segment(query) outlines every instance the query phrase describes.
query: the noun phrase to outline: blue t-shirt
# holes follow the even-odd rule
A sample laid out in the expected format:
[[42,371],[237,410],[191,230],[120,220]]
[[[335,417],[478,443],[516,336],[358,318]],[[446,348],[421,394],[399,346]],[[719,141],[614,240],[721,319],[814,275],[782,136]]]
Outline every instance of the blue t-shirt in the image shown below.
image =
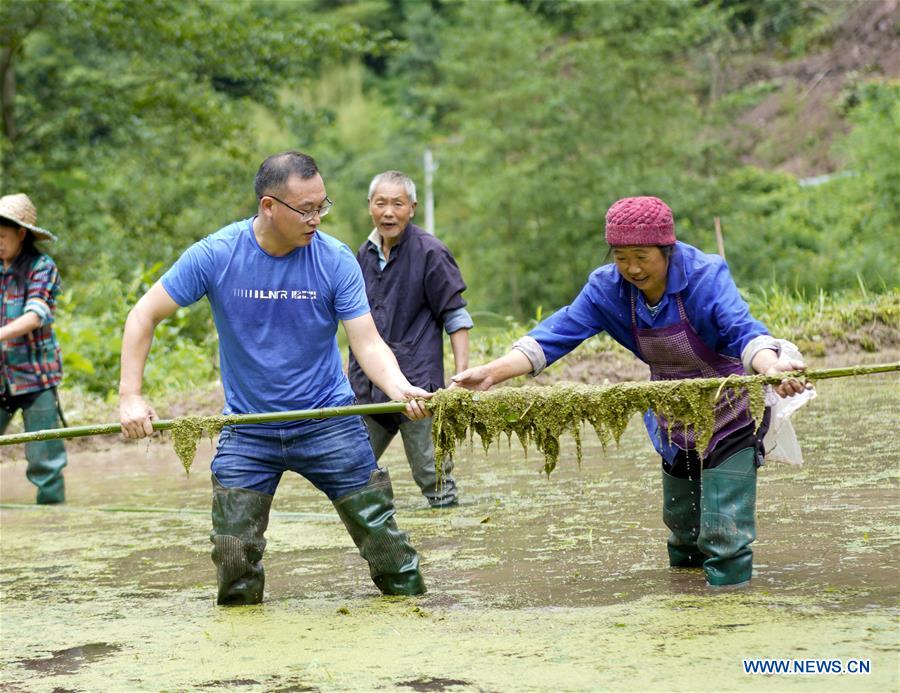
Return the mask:
[[369,313],[363,277],[353,254],[346,245],[319,231],[309,245],[277,258],[265,252],[255,239],[251,218],[231,224],[192,245],[162,277],[162,286],[177,304],[185,307],[206,295],[210,303],[219,337],[221,370],[226,402],[224,414],[237,414],[282,411],[343,405],[353,400],[353,393],[343,372],[336,336],[338,321],[356,318]]

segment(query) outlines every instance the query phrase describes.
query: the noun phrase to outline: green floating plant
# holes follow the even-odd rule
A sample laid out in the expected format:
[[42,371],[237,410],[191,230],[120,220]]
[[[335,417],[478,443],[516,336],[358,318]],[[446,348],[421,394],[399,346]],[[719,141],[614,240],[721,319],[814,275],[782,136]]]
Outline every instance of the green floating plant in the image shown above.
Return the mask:
[[533,444],[545,457],[545,472],[550,473],[558,463],[561,436],[570,432],[575,439],[577,460],[582,461],[581,429],[584,423],[592,426],[603,446],[612,441],[618,442],[632,415],[650,410],[672,422],[693,428],[698,449],[705,449],[713,433],[715,417],[715,404],[723,398],[734,402],[745,390],[749,395],[751,416],[761,422],[765,406],[765,380],[761,378],[734,376],[727,378],[629,382],[602,386],[562,383],[547,387],[500,388],[485,392],[474,392],[462,389],[443,390],[435,394],[430,403],[434,419],[433,433],[436,455],[439,460],[452,453],[458,445],[478,434],[486,451],[503,433],[509,441],[515,433],[524,449]]
[[198,441],[205,431],[210,440],[219,434],[229,418],[221,415],[208,417],[194,416],[183,417],[172,420],[171,430],[173,439],[173,447],[187,474],[188,474],[195,458]]

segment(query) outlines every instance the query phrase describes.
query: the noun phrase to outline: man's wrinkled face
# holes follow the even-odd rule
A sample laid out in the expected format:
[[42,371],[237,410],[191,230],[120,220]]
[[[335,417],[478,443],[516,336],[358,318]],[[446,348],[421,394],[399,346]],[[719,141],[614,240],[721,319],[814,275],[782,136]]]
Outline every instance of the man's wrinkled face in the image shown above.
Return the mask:
[[18,256],[24,242],[27,230],[23,228],[4,225],[0,225],[0,261],[7,266]]
[[416,203],[410,201],[405,187],[402,183],[382,182],[373,192],[369,202],[369,211],[378,232],[382,238],[392,240],[400,236],[413,216],[416,208]]

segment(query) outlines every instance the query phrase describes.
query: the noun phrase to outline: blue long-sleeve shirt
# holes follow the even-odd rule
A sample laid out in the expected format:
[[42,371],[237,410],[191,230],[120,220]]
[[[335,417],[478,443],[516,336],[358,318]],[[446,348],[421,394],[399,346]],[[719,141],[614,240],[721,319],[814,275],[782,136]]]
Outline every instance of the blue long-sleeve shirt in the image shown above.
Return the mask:
[[[660,328],[676,324],[681,320],[675,295],[680,293],[689,322],[704,344],[717,353],[740,359],[745,348],[755,338],[769,333],[764,325],[751,316],[748,305],[741,297],[724,260],[717,255],[706,254],[690,245],[679,242],[669,260],[665,293],[651,312],[644,295],[623,278],[614,264],[601,266],[591,273],[587,283],[573,302],[541,322],[528,336],[535,340],[543,352],[546,366],[551,364],[574,349],[583,341],[603,331],[640,358],[632,332],[631,297],[634,291],[636,320],[638,328]],[[653,445],[664,458],[672,462],[678,449],[660,434],[658,423],[652,412],[647,412],[644,421]]]
[[680,293],[689,322],[705,345],[717,353],[740,359],[744,348],[756,336],[769,334],[764,325],[752,317],[747,304],[740,295],[724,260],[717,255],[710,255],[679,241],[670,259],[665,292],[652,316],[643,294],[624,279],[613,264],[601,266],[592,272],[586,284],[573,302],[545,319],[528,334],[539,343],[549,365],[571,351],[586,339],[604,331],[640,358],[632,333],[631,308],[631,291],[636,292],[636,324],[641,328],[658,328],[672,325],[680,321],[675,294]]

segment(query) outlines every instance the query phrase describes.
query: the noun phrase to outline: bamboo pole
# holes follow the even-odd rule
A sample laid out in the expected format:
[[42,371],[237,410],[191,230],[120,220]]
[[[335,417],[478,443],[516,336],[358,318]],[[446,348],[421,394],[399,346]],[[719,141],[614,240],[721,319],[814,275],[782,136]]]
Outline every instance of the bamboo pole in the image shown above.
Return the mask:
[[[200,515],[209,516],[209,509],[141,506],[111,506],[89,507],[75,507],[70,505],[59,509],[68,513],[85,514],[103,512],[110,513],[143,514]],[[271,511],[270,517],[310,519],[321,519],[334,521],[334,513],[326,513],[299,511]],[[34,504],[10,503],[2,502],[0,506],[0,510],[23,510],[28,511],[41,510],[42,506]]]
[[[223,416],[219,418],[224,425],[242,425],[337,417],[338,416],[363,415],[404,412],[406,406],[405,402],[389,402],[380,404],[352,405],[337,407],[252,414]],[[0,446],[48,440],[61,439],[120,433],[122,429],[120,422],[44,430],[0,436]],[[178,420],[156,420],[151,422],[154,430],[161,431],[173,428]]]
[[[405,409],[406,403],[393,401],[381,404],[351,405],[340,407],[215,417],[224,426],[280,422],[308,419],[318,419],[342,416],[393,413],[402,413]],[[785,379],[793,377],[806,381],[812,381],[843,377],[848,377],[900,371],[900,362],[895,363],[800,371],[769,376],[765,375],[731,376],[725,378],[705,379],[710,387],[732,387],[758,382],[776,385]],[[121,423],[109,423],[45,430],[0,436],[0,446],[48,440],[121,433]],[[175,426],[178,419],[152,421],[153,430],[168,430]],[[645,386],[652,387],[660,381],[648,381]]]

